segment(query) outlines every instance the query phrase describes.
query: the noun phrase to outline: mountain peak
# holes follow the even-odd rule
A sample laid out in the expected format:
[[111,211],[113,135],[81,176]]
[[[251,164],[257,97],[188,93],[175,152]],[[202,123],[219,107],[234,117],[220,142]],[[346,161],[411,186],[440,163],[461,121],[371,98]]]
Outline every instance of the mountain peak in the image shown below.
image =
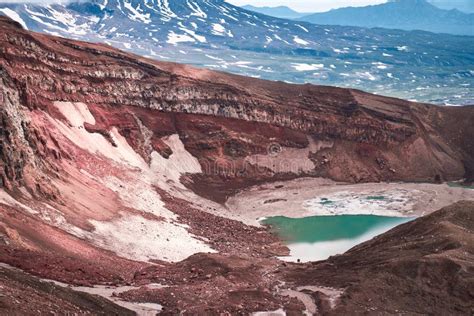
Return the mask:
[[301,13],[294,10],[287,6],[277,6],[273,7],[269,6],[264,6],[260,7],[251,5],[245,5],[241,7],[247,10],[271,16],[281,18],[293,19],[301,17],[308,14],[309,13]]
[[[426,6],[435,7],[427,1],[425,0],[392,0],[386,3],[395,3],[406,6]],[[385,4],[381,4],[379,5],[383,5]]]
[[412,4],[416,4],[429,3],[425,0],[391,0],[387,2],[403,3]]
[[464,35],[474,35],[474,15],[465,14],[459,11],[441,9],[426,0],[390,0],[389,2],[381,4],[362,7],[341,8],[322,13],[318,13],[301,18],[300,20],[319,24],[370,27],[379,27],[392,29],[415,30],[421,30],[439,33],[448,33]]

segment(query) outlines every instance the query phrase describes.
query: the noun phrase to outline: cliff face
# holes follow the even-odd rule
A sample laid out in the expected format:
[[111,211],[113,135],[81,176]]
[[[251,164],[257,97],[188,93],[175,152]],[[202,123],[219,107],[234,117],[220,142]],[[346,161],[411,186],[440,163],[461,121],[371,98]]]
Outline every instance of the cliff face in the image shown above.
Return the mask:
[[40,177],[41,169],[46,174],[52,175],[55,171],[55,165],[47,163],[49,154],[54,158],[57,153],[53,151],[48,153],[45,147],[44,139],[39,130],[35,128],[32,124],[28,108],[25,107],[21,99],[23,96],[17,88],[12,79],[3,69],[0,73],[0,100],[2,104],[0,111],[0,138],[1,142],[0,149],[0,182],[1,186],[11,191],[15,191],[22,186],[27,187],[31,192],[48,193],[45,191],[41,191],[45,188],[39,184],[44,181]]
[[[3,101],[25,111],[44,111],[56,118],[62,117],[52,105],[56,100],[86,103],[96,119],[96,124],[84,126],[90,131],[107,135],[113,126],[127,139],[131,146],[147,160],[153,149],[165,156],[171,153],[159,139],[164,136],[178,133],[186,148],[200,160],[205,175],[194,179],[195,190],[203,185],[222,184],[222,174],[243,184],[251,180],[267,181],[277,177],[292,177],[303,175],[322,176],[349,182],[388,180],[424,180],[463,178],[472,157],[462,141],[469,138],[471,131],[463,128],[470,120],[463,121],[463,126],[456,126],[459,141],[453,142],[444,135],[444,130],[454,127],[434,123],[452,118],[452,111],[438,107],[371,95],[359,91],[307,85],[301,86],[247,78],[169,63],[156,62],[121,52],[106,46],[85,43],[26,32],[6,18],[0,18],[1,40],[0,63],[4,85],[8,79],[11,92],[3,92]],[[2,171],[9,181],[20,176],[28,154],[4,154],[3,162],[9,166],[16,165],[16,169]],[[52,147],[46,153],[54,153],[56,158],[67,156],[52,140]],[[458,110],[463,117],[473,118],[473,108],[466,107]],[[17,118],[14,129],[19,130],[22,124]],[[12,124],[6,117],[2,122],[5,127]],[[10,160],[16,155],[22,162],[14,163]],[[291,168],[269,166],[291,164]],[[29,145],[34,150],[41,141]],[[2,108],[5,117],[9,107]],[[143,147],[145,142],[149,143],[147,150]]]
[[362,107],[349,90],[308,86],[292,86],[284,84],[263,82],[258,80],[238,78],[230,75],[209,72],[171,64],[165,64],[137,58],[103,47],[76,43],[36,34],[24,34],[18,31],[13,33],[6,32],[2,44],[5,70],[24,85],[27,105],[40,107],[57,100],[125,106],[141,107],[165,112],[202,114],[270,124],[310,133],[318,137],[371,142],[379,144],[405,140],[417,132],[408,109],[396,105],[389,114],[377,110],[377,117]]

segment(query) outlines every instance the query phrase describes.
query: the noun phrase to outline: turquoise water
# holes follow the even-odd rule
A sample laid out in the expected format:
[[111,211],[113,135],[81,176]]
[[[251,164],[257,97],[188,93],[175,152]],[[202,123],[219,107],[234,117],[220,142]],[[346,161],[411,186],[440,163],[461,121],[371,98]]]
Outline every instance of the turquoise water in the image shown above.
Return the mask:
[[474,185],[463,185],[462,183],[456,182],[449,182],[448,185],[450,187],[462,188],[469,189],[474,189]]
[[348,250],[354,246],[389,230],[394,227],[409,221],[414,218],[389,217],[370,215],[341,215],[339,216],[317,216],[302,218],[290,218],[282,216],[278,216],[265,219],[262,223],[271,226],[271,230],[282,238],[290,249],[290,256],[282,259],[290,261],[313,261],[326,259],[332,255],[340,254]]

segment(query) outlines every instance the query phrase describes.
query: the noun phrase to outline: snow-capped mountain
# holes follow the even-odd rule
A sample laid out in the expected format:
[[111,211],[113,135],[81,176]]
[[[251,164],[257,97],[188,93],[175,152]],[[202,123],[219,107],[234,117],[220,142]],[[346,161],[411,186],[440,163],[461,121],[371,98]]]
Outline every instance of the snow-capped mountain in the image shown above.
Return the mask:
[[405,98],[440,103],[473,103],[474,70],[467,66],[473,64],[474,44],[472,38],[422,32],[320,25],[276,18],[249,11],[220,0],[92,0],[65,4],[53,4],[49,5],[10,3],[0,4],[0,14],[6,15],[20,23],[29,30],[81,40],[104,43],[151,58],[185,63],[267,79],[301,83],[307,82],[358,88],[372,92]]
[[[88,2],[81,2],[66,4],[56,4],[45,6],[30,4],[4,4],[0,6],[0,11],[21,23],[30,30],[79,39],[107,41],[116,41],[124,43],[140,43],[149,42],[162,44],[191,44],[201,46],[221,45],[251,48],[264,47],[268,48],[289,49],[296,47],[314,47],[317,34],[309,34],[309,29],[300,23],[285,21],[254,13],[231,5],[221,0],[110,0],[94,1]],[[322,28],[318,28],[320,32],[324,32]]]

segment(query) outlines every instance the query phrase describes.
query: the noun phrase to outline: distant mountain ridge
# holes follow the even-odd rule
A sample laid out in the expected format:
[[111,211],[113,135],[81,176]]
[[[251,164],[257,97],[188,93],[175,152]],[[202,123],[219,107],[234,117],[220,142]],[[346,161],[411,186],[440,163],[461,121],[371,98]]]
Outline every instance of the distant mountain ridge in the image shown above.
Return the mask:
[[442,9],[448,9],[446,10],[457,9],[466,13],[474,13],[474,1],[470,0],[458,0],[454,1],[450,0],[429,0],[430,3]]
[[441,9],[425,0],[393,0],[383,4],[361,7],[350,7],[332,10],[328,12],[311,14],[298,19],[300,20],[317,24],[330,25],[338,25],[368,27],[378,27],[394,29],[411,30],[420,30],[438,33],[447,33],[461,35],[474,35],[474,14],[464,13],[456,9],[450,10]]
[[275,17],[289,19],[295,19],[303,17],[309,15],[309,13],[306,13],[298,12],[286,6],[269,7],[269,6],[260,7],[251,5],[245,5],[241,8],[251,11]]

